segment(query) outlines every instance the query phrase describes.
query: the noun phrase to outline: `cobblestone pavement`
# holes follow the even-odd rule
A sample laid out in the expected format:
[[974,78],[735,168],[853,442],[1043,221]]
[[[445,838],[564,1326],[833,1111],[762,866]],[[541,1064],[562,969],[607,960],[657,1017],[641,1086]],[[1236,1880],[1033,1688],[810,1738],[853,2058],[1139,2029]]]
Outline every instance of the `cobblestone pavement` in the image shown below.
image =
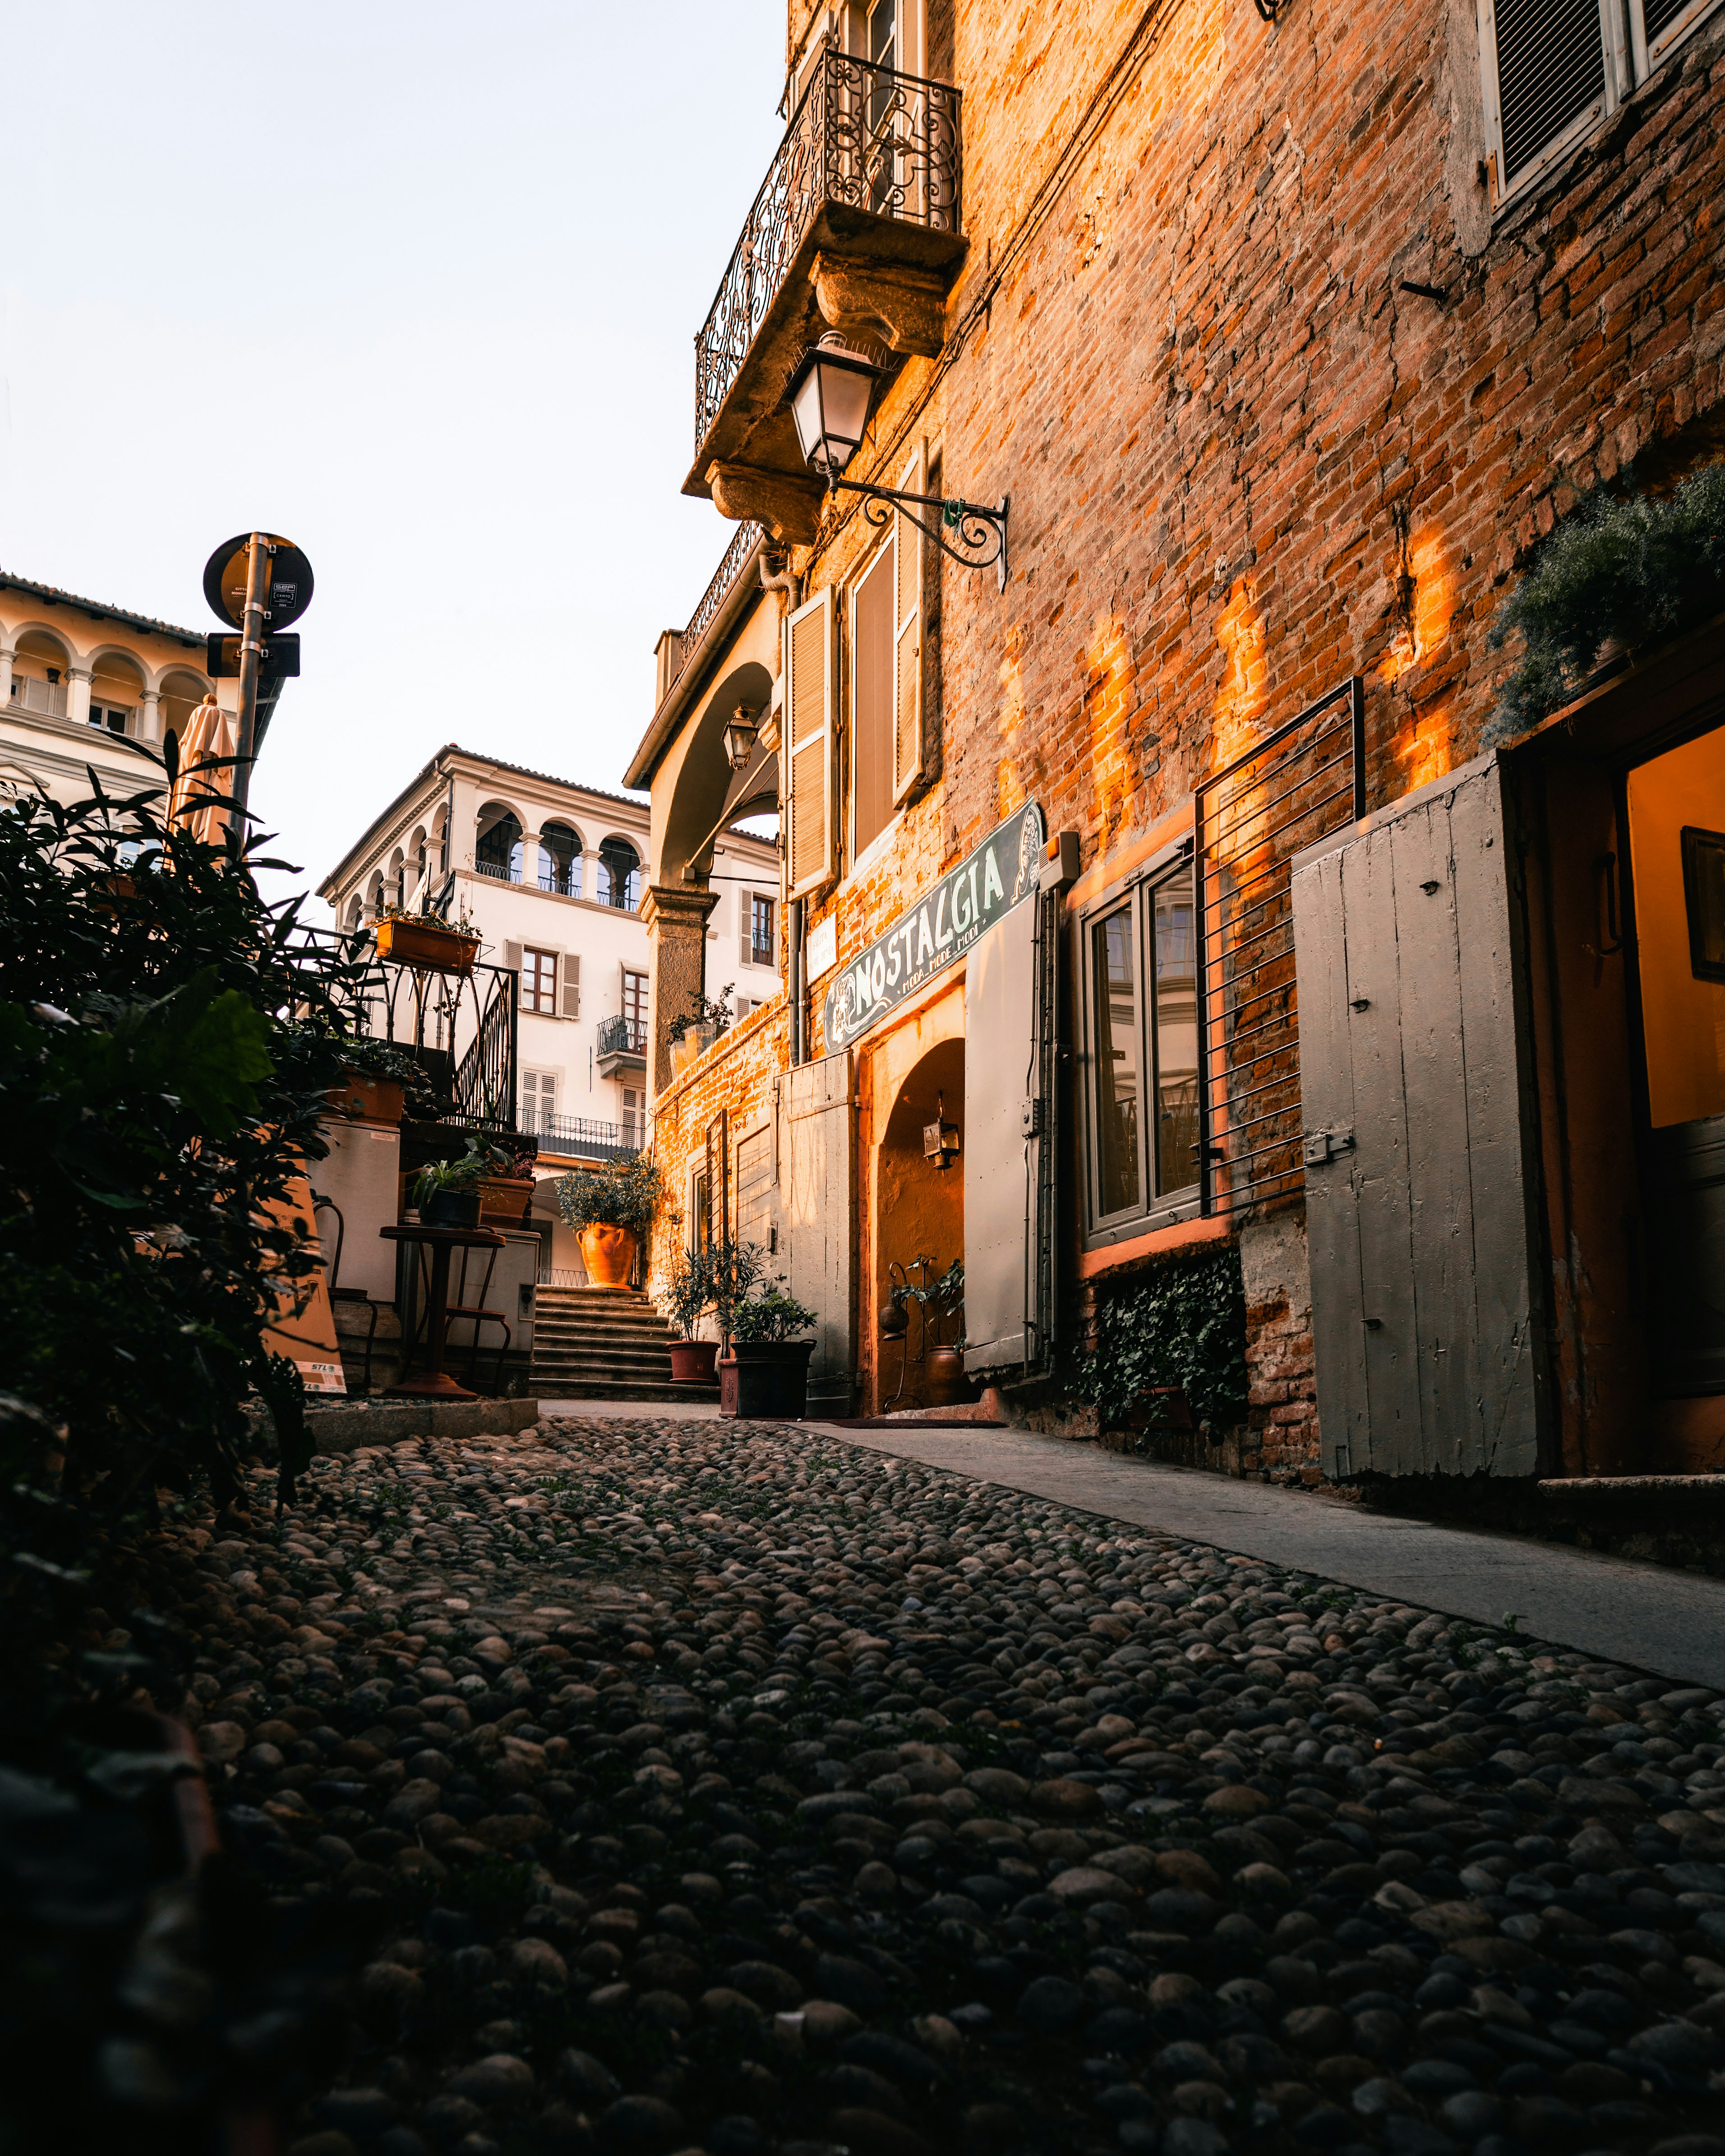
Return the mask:
[[192,1530],[203,1640],[194,1710],[230,1847],[267,1884],[283,1933],[336,1913],[357,1941],[348,2052],[336,2085],[305,2087],[296,2156],[595,2149],[616,2156],[1015,2151],[1388,2151],[1391,2156],[1605,2150],[1725,2156],[1715,2077],[1725,2030],[1725,1781],[1717,1697],[1460,1622],[795,1430],[646,1419],[547,1422],[511,1438],[418,1441],[318,1463],[296,1513],[239,1537]]

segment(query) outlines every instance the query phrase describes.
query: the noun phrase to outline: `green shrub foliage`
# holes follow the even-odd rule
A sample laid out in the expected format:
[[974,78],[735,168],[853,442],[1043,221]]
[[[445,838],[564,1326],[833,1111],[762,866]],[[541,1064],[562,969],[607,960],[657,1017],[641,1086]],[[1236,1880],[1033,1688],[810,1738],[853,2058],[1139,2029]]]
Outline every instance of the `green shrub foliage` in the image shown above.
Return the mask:
[[1239,1419],[1246,1405],[1245,1310],[1239,1257],[1232,1249],[1201,1256],[1169,1260],[1101,1301],[1097,1312],[1095,1352],[1080,1366],[1078,1390],[1097,1406],[1102,1427],[1119,1427],[1145,1404],[1145,1396],[1153,1388],[1180,1387],[1197,1420],[1214,1426]]
[[65,1476],[54,1502],[113,1516],[202,1469],[226,1502],[245,1427],[242,1404],[254,1377],[276,1393],[280,1374],[261,1366],[259,1330],[281,1287],[305,1281],[319,1261],[299,1235],[266,1212],[326,1149],[318,1135],[352,973],[305,937],[293,902],[267,905],[246,867],[287,865],[234,855],[159,823],[154,791],[119,803],[97,796],[69,807],[28,797],[0,809],[0,1288],[8,1317],[7,1389],[65,1433]]
[[1697,625],[1725,608],[1725,464],[1714,464],[1691,475],[1665,498],[1596,493],[1579,505],[1542,543],[1525,578],[1498,613],[1490,635],[1495,649],[1518,630],[1525,639],[1524,655],[1507,683],[1483,738],[1488,746],[1524,732],[1579,694],[1608,640],[1633,649]]
[[577,1169],[560,1178],[555,1188],[556,1200],[567,1225],[578,1231],[591,1225],[610,1225],[644,1237],[649,1231],[664,1187],[663,1173],[649,1158],[639,1152],[614,1167]]

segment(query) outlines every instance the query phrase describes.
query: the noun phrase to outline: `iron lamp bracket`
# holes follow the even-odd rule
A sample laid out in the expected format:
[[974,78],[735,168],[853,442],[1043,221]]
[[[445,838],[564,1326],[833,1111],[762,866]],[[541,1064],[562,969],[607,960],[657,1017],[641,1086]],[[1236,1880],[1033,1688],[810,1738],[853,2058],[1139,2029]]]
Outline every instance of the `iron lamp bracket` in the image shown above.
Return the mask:
[[[895,509],[905,514],[946,554],[961,566],[971,568],[997,567],[997,588],[1004,593],[1008,576],[1008,519],[1009,496],[1003,496],[993,509],[957,498],[929,496],[833,476],[829,487],[856,492],[865,497],[862,512],[865,521],[875,528],[883,528]],[[937,521],[917,513],[918,510],[939,511]],[[956,545],[945,534],[952,533]]]

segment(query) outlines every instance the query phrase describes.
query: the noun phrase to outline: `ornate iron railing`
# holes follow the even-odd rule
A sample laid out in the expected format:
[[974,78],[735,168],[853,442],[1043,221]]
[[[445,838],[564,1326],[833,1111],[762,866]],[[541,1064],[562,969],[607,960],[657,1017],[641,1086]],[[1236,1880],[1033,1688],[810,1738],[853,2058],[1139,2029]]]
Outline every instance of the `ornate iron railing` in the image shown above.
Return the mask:
[[823,204],[829,202],[939,231],[958,232],[961,212],[960,92],[950,85],[906,75],[829,46],[821,57],[759,191],[697,342],[696,449],[704,442],[805,235]]
[[622,1126],[592,1119],[540,1113],[527,1119],[541,1142],[541,1153],[564,1153],[605,1160],[632,1157],[645,1142],[643,1120],[626,1117]]
[[493,978],[473,1038],[454,1071],[454,1112],[457,1119],[480,1129],[509,1132],[516,1127],[516,1051],[519,977],[515,969],[490,968]]
[[646,1029],[644,1022],[632,1020],[623,1015],[616,1015],[603,1021],[598,1030],[597,1051],[601,1057],[614,1054],[644,1055],[646,1045]]
[[667,682],[667,692],[678,679],[694,654],[764,534],[764,526],[752,519],[739,526],[694,613],[678,641],[677,655]]

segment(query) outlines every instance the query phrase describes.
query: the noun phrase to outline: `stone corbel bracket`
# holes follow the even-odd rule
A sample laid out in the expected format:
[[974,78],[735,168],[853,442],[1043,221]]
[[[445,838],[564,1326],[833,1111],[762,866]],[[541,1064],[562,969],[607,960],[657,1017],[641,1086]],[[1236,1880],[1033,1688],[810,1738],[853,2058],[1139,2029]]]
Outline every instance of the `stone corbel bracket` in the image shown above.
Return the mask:
[[945,280],[936,271],[907,264],[877,262],[833,255],[823,251],[814,256],[810,275],[821,316],[832,329],[850,337],[883,338],[893,352],[932,357],[939,354],[945,341]]
[[714,462],[706,474],[713,501],[726,517],[739,521],[754,518],[766,526],[774,542],[781,547],[812,545],[816,536],[825,490],[811,473],[773,470],[739,464]]

